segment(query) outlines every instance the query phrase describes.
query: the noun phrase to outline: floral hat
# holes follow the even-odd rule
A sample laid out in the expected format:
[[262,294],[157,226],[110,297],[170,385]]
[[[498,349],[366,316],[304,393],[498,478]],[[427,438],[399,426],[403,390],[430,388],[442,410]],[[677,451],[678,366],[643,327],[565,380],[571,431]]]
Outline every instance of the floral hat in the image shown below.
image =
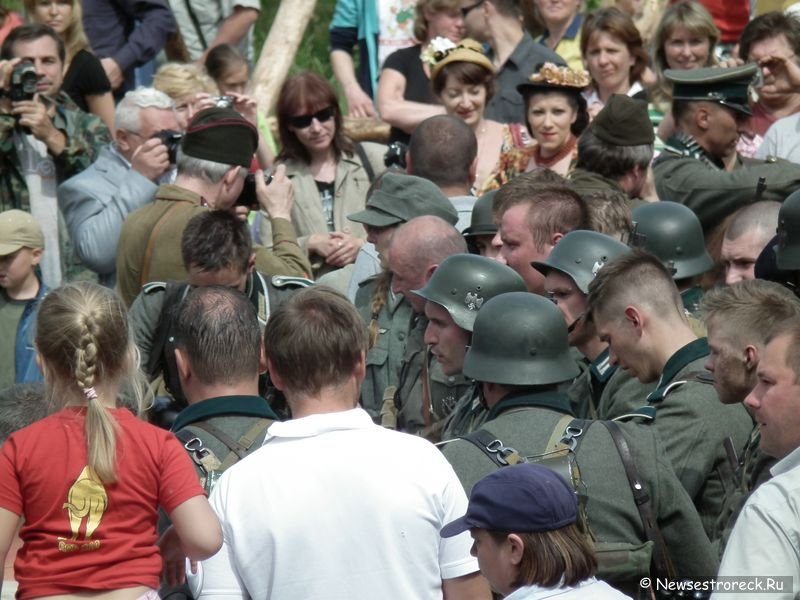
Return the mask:
[[553,63],[548,62],[541,65],[536,72],[531,75],[528,82],[518,85],[517,90],[522,94],[532,91],[539,88],[550,89],[556,89],[569,92],[577,93],[588,87],[591,83],[591,79],[589,73],[585,71],[577,71],[564,66],[558,66]]
[[494,67],[486,54],[482,45],[474,39],[465,38],[458,45],[443,37],[436,37],[428,44],[421,54],[421,60],[431,66],[431,79],[433,80],[445,65],[456,62],[466,62],[476,64],[494,73]]

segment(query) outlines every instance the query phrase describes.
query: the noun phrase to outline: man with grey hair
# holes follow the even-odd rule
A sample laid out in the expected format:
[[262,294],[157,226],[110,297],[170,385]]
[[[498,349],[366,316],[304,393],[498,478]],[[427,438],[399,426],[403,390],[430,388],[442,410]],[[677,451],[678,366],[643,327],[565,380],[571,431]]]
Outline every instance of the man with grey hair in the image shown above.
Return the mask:
[[721,258],[725,271],[725,284],[729,285],[746,280],[751,280],[755,278],[754,272],[756,260],[769,241],[774,235],[777,228],[780,203],[773,201],[761,201],[738,210],[726,229],[721,249]]
[[[225,108],[209,108],[194,116],[177,150],[177,176],[174,184],[162,184],[156,192],[155,201],[139,209],[127,217],[121,230],[116,259],[118,277],[116,289],[129,307],[144,284],[150,281],[182,280],[188,276],[180,252],[181,235],[186,225],[193,216],[209,209],[233,211],[244,186],[244,180],[258,144],[258,133],[255,127],[234,110]],[[255,186],[258,203],[271,216],[273,239],[272,253],[262,246],[254,247],[256,270],[272,275],[305,275],[311,271],[305,252],[299,247],[290,215],[292,200],[291,183],[285,174],[285,167],[278,167],[271,185],[267,186],[261,170],[255,173]]]
[[123,221],[128,214],[152,201],[160,182],[169,179],[172,173],[168,147],[158,135],[165,132],[176,132],[179,126],[173,101],[165,94],[153,88],[140,88],[127,93],[116,109],[114,141],[101,150],[97,160],[84,171],[65,181],[58,189],[58,200],[78,258],[87,267],[98,274],[101,283],[113,288],[116,277],[115,266],[116,247]]

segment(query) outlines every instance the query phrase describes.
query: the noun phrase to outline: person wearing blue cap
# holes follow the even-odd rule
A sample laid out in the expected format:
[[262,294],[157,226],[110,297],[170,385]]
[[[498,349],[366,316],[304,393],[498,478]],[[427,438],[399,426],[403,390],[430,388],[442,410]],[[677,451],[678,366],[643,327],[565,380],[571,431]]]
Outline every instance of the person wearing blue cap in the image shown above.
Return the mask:
[[442,538],[448,538],[469,530],[474,541],[471,553],[477,557],[481,572],[494,590],[508,600],[538,600],[557,596],[559,600],[590,598],[597,600],[616,600],[631,598],[594,577],[597,567],[597,561],[588,538],[577,527],[577,500],[575,492],[563,478],[549,468],[536,464],[524,463],[497,470],[477,482],[471,493],[466,514],[444,526],[441,531]]

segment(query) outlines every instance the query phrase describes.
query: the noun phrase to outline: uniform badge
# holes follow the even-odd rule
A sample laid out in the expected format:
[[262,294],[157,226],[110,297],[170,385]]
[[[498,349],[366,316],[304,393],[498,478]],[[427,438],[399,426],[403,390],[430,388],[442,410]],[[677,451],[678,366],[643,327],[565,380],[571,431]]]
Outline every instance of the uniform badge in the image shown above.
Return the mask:
[[599,271],[605,264],[605,262],[599,261],[595,261],[595,262],[592,268],[592,277],[596,276]]
[[484,302],[484,298],[480,296],[476,293],[471,292],[467,292],[464,301],[466,308],[471,311],[478,311]]

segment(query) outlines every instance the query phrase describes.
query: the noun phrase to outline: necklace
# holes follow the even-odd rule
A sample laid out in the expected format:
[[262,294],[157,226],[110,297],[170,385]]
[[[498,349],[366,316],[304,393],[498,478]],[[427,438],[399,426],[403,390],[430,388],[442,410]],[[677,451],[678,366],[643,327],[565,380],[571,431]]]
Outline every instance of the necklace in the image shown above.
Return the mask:
[[567,141],[561,149],[554,155],[546,158],[541,155],[541,146],[535,146],[533,156],[534,161],[538,167],[549,168],[560,161],[566,156],[572,152],[575,146],[577,141],[574,135],[570,135]]

